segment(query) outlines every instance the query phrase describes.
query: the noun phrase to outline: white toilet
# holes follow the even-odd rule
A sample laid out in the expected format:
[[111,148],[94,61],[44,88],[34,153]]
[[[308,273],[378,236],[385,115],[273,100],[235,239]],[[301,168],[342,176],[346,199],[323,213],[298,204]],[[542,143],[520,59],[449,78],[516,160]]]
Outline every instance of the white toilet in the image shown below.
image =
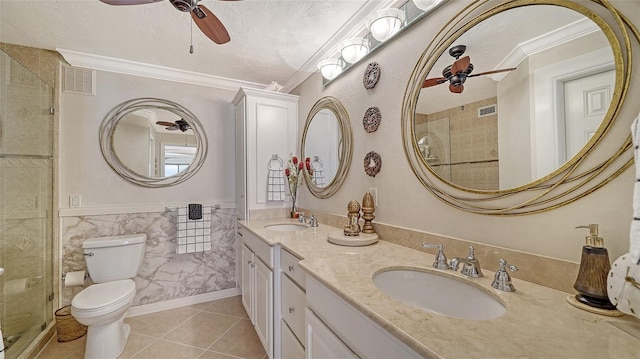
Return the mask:
[[72,299],[71,308],[71,313],[78,322],[88,326],[85,354],[85,359],[115,359],[123,352],[131,328],[123,322],[128,308],[132,305],[136,290],[135,283],[131,278],[136,277],[144,258],[147,234],[128,235],[94,238],[85,240],[82,245],[88,272],[95,284],[84,289]]

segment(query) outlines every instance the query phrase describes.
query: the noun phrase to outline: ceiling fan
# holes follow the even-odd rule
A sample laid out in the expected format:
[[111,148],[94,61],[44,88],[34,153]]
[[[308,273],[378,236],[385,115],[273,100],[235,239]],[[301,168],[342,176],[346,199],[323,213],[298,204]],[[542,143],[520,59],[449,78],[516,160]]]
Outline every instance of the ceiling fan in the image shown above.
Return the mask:
[[[207,8],[203,5],[198,4],[200,0],[169,0],[174,7],[180,11],[185,12],[190,12],[193,20],[203,33],[214,42],[218,44],[223,44],[230,41],[230,37],[226,29],[220,20]],[[99,0],[102,2],[111,5],[135,5],[153,3],[164,0]],[[235,1],[233,0],[220,0],[223,1]]]
[[166,126],[166,130],[172,131],[179,130],[183,132],[185,132],[190,129],[191,129],[191,126],[183,119],[181,119],[174,122],[162,121],[157,121],[156,123],[157,125]]
[[517,68],[508,68],[472,74],[471,74],[474,68],[470,61],[470,57],[466,56],[462,58],[459,57],[466,51],[466,45],[456,45],[449,49],[449,54],[457,60],[453,64],[446,67],[445,68],[442,73],[444,77],[430,78],[426,79],[423,84],[423,88],[435,86],[449,81],[449,90],[453,93],[461,93],[464,89],[464,84],[467,78],[515,70]]

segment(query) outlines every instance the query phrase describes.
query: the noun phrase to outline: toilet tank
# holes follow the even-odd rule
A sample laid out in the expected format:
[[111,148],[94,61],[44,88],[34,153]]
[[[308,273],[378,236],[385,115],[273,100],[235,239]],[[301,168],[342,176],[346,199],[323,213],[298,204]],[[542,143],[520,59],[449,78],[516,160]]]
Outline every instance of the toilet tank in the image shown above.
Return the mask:
[[144,258],[147,235],[143,233],[138,234],[91,238],[84,241],[82,245],[87,269],[93,282],[100,283],[117,280],[133,278],[137,275]]

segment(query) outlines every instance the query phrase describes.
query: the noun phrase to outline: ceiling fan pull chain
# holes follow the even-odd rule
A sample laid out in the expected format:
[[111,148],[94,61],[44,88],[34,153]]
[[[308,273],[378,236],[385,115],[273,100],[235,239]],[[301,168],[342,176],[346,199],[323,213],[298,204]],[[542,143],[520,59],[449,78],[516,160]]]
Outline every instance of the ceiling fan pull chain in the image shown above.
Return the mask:
[[190,21],[190,51],[189,49],[190,54],[193,54],[193,21]]

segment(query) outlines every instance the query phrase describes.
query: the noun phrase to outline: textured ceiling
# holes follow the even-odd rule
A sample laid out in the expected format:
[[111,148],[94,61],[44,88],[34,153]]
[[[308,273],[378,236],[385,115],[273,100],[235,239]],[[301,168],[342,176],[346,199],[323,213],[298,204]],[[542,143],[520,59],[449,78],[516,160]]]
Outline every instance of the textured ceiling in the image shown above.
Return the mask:
[[[267,84],[273,81],[285,84],[299,71],[313,71],[309,64],[303,68],[313,57],[351,18],[374,0],[262,0],[226,1],[204,0],[200,2],[212,11],[225,25],[232,39],[228,44],[218,45],[209,40],[194,24],[192,33],[190,14],[177,11],[168,0],[143,5],[111,6],[96,0],[0,0],[0,42],[53,50],[62,49],[161,66],[256,83]],[[189,53],[190,37],[193,36],[194,54]]]

